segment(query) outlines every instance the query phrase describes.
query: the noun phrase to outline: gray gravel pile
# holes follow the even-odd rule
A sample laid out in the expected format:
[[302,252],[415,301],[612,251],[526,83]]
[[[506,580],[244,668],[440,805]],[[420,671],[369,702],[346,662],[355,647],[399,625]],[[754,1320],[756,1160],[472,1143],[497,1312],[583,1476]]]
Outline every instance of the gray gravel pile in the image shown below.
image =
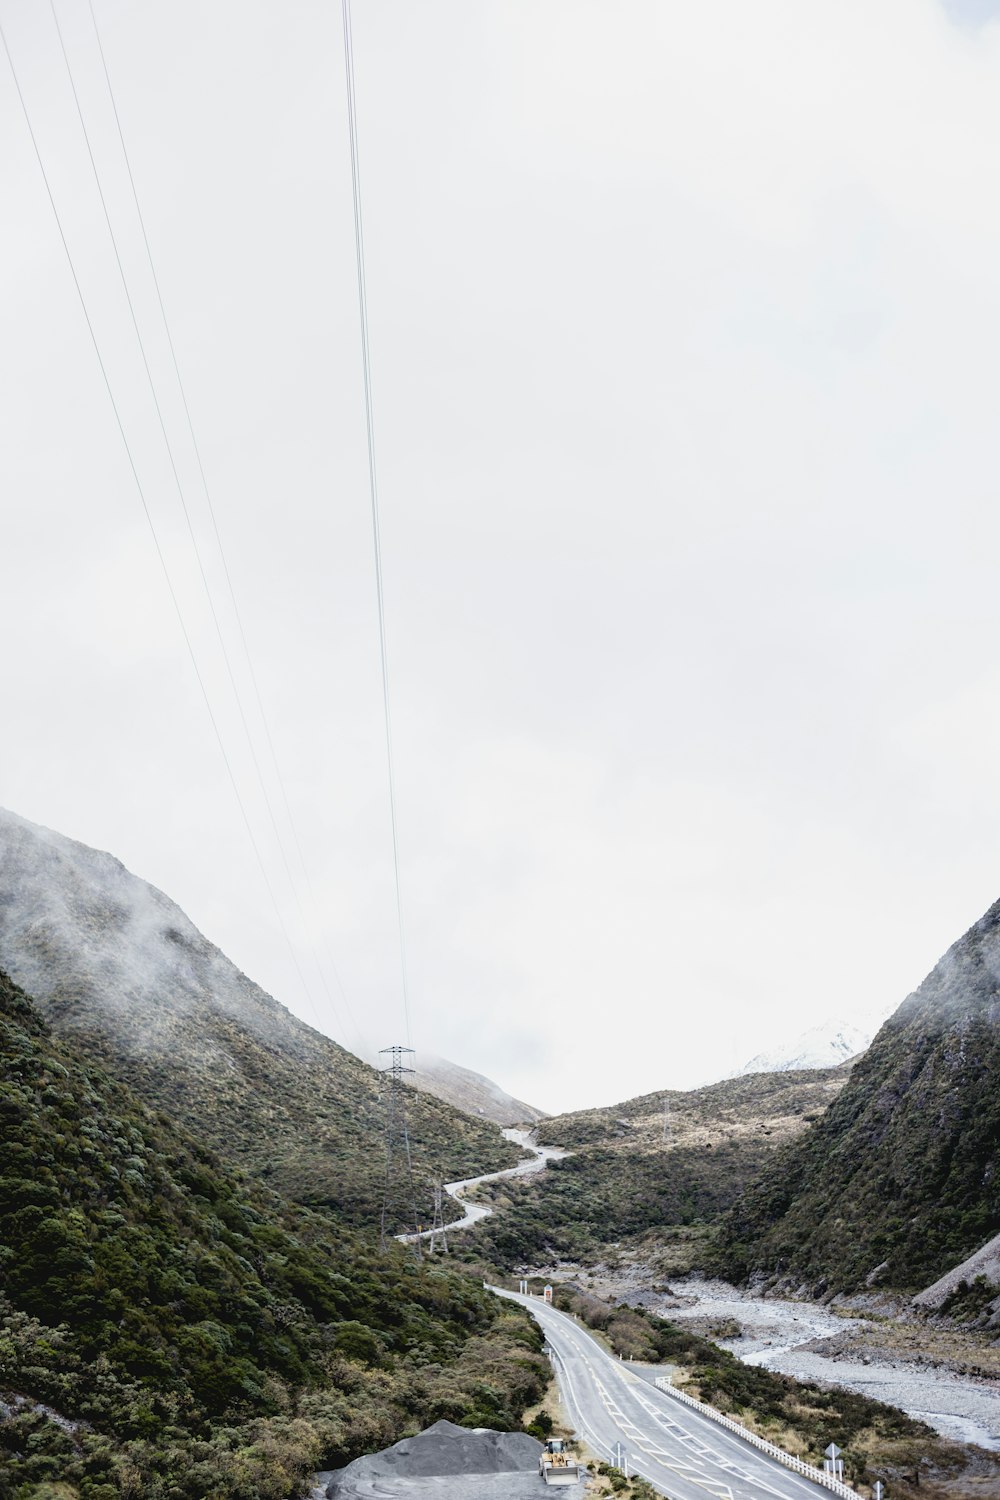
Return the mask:
[[418,1435],[403,1440],[380,1453],[363,1456],[334,1474],[326,1493],[330,1500],[426,1500],[443,1496],[450,1500],[537,1500],[547,1491],[536,1470],[542,1445],[528,1434],[465,1429],[447,1421],[439,1421]]

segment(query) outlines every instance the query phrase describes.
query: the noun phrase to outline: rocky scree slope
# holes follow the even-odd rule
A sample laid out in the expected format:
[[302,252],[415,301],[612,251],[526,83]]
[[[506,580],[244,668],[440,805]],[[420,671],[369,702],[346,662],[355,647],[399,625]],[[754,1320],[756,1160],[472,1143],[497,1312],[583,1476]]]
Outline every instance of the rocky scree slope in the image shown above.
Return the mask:
[[536,1328],[521,1310],[499,1302],[470,1279],[393,1247],[385,1257],[373,1254],[370,1238],[296,1206],[235,1172],[51,1031],[23,992],[0,973],[0,1496],[5,1500],[107,1500],[140,1494],[150,1500],[281,1499],[302,1494],[307,1476],[322,1463],[339,1464],[443,1416],[474,1425],[513,1426],[549,1379]]
[[[383,1163],[384,1080],[372,1067],[296,1018],[246,976],[200,933],[177,905],[110,856],[0,810],[0,962],[32,996],[56,1031],[130,1083],[142,1097],[183,1123],[230,1159],[302,1203],[335,1210],[351,1223],[372,1224],[380,1210]],[[419,1207],[430,1218],[434,1177],[452,1180],[514,1164],[519,1155],[492,1124],[472,1119],[430,1095],[414,1095],[408,1115]]]
[[882,1027],[837,1099],[805,1135],[789,1145],[748,1189],[722,1225],[719,1268],[736,1279],[756,1273],[807,1283],[814,1291],[858,1289],[868,1285],[918,1292],[1000,1231],[1000,901],[951,948],[927,978]]
[[[850,1066],[733,1078],[698,1090],[657,1092],[610,1107],[552,1117],[536,1127],[539,1143],[564,1147],[572,1154],[550,1163],[546,1172],[529,1184],[497,1186],[494,1193],[504,1212],[483,1223],[470,1236],[479,1252],[501,1267],[592,1257],[610,1243],[650,1230],[709,1225],[734,1203],[745,1183],[757,1174],[779,1145],[799,1135],[832,1101],[848,1081]],[[669,1111],[664,1139],[665,1108]]]

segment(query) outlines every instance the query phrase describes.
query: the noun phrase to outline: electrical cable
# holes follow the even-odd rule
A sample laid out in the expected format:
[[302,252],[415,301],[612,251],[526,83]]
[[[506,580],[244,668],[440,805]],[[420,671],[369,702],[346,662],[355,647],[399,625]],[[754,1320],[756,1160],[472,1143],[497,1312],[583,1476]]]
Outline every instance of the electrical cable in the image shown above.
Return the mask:
[[350,0],[342,0],[342,10],[354,220],[368,463],[378,619],[378,632],[382,687],[392,846],[402,985],[402,1002],[407,1045],[411,1042],[409,1000],[399,860],[398,831],[385,622],[383,577],[374,430],[372,387],[357,121],[355,80]]
[[[93,1],[87,2],[120,145],[183,410],[243,652],[273,770],[295,846],[312,910],[313,921],[318,924],[318,904],[270,727],[210,489],[156,269]],[[238,702],[257,777],[300,916],[305,917],[289,862],[231,669],[229,674]],[[369,1051],[367,1041],[353,1013],[338,970],[323,939],[325,959],[336,983],[344,1010],[364,1055]],[[340,1008],[330,990],[322,964],[310,942],[311,953],[325,993],[335,1016]],[[229,661],[213,605],[213,616],[229,669]],[[211,593],[202,568],[202,578],[211,603]]]
[[[102,185],[54,1],[50,0],[50,7],[93,174],[149,388],[166,449],[171,470],[219,644],[265,804],[291,881],[291,874],[259,764],[248,723],[190,514],[139,325]],[[315,1002],[280,912],[279,918],[298,975],[310,1007],[318,1018]]]
[[64,229],[18,75],[3,26],[0,21],[0,36],[59,235],[133,478],[185,644],[248,837],[279,924],[307,997],[311,998],[254,833],[196,655],[132,451]]

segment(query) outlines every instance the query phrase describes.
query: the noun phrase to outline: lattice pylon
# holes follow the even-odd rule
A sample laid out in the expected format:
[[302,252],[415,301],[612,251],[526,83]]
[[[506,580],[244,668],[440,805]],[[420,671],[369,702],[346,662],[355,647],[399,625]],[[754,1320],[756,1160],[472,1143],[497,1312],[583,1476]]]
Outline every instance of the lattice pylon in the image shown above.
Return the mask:
[[[412,1048],[396,1045],[380,1049],[380,1055],[388,1055],[389,1060],[384,1070],[389,1080],[386,1104],[385,1151],[385,1174],[380,1227],[380,1247],[384,1252],[391,1237],[391,1227],[387,1238],[387,1227],[398,1195],[405,1200],[402,1206],[404,1217],[411,1219],[414,1232],[419,1231],[406,1111],[404,1075],[414,1073],[413,1069],[404,1063],[404,1056],[414,1053]],[[405,1174],[405,1186],[401,1195],[395,1192],[397,1174],[393,1172],[394,1163],[398,1160]],[[419,1256],[421,1243],[416,1239],[415,1244]]]

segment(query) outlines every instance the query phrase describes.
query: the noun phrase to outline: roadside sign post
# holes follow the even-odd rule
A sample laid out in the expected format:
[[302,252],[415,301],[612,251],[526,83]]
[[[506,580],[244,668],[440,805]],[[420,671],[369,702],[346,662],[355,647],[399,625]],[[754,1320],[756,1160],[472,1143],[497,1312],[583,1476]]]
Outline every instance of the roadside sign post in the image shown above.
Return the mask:
[[844,1466],[840,1449],[835,1443],[831,1443],[825,1450],[824,1471],[839,1480],[843,1481]]
[[881,1481],[876,1480],[873,1487],[873,1500],[883,1500],[884,1492],[884,1487]]

